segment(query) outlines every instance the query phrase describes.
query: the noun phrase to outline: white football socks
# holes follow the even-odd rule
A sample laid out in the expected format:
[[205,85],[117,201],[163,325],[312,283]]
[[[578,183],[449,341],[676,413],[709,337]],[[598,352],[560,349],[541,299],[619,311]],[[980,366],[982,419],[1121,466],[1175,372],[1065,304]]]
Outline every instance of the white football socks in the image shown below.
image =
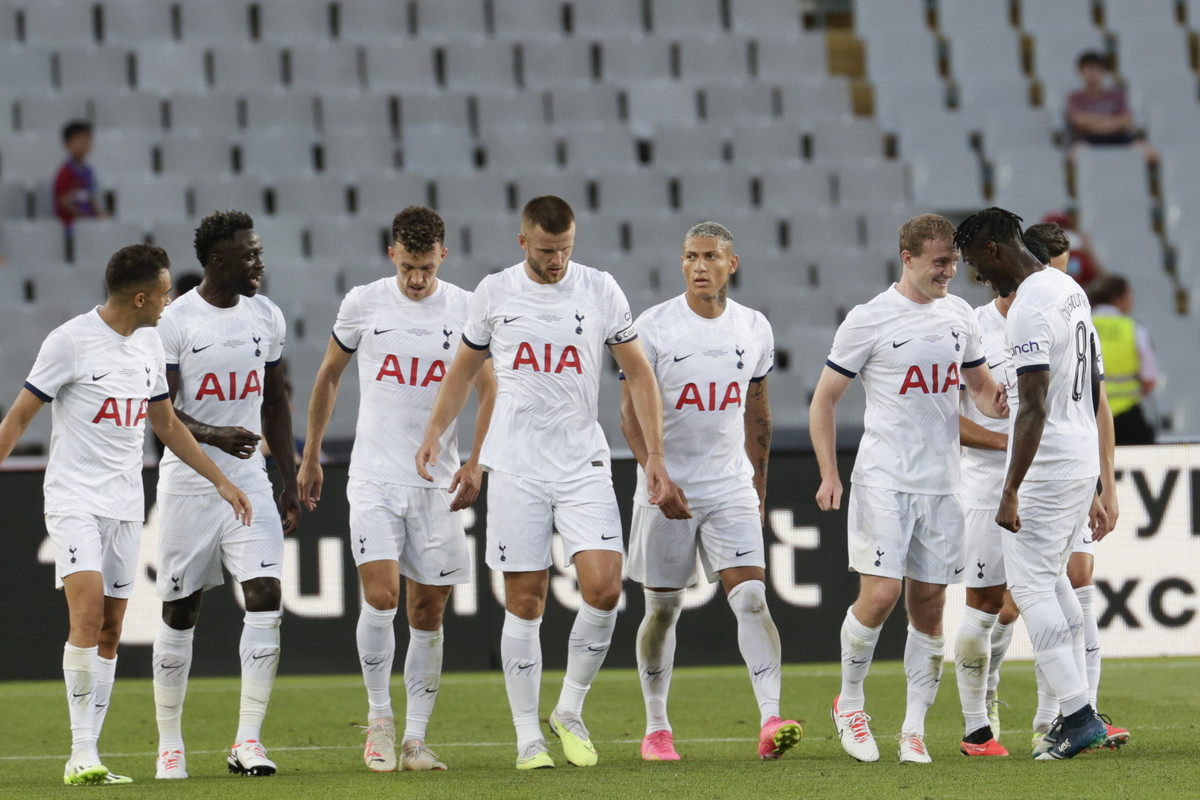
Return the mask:
[[194,628],[175,630],[160,619],[153,646],[152,653],[153,686],[159,739],[159,751],[183,749],[181,721],[192,659]]
[[944,655],[944,640],[942,636],[932,636],[919,632],[910,625],[904,655],[904,664],[907,683],[906,716],[901,728],[902,733],[916,733],[923,736],[925,732],[925,718],[936,697],[940,684]]
[[[1017,587],[1013,591],[1013,596],[1023,617],[1031,639],[1036,664],[1042,670],[1051,694],[1055,698],[1063,715],[1068,715],[1089,704],[1085,673],[1081,670],[1074,651],[1076,631],[1081,635],[1082,620],[1076,599],[1074,620],[1068,617],[1062,604],[1063,592],[1055,590],[1037,590]],[[1074,595],[1067,582],[1067,593],[1074,600]],[[1066,582],[1065,574],[1060,580]]]
[[441,627],[435,631],[418,630],[409,626],[410,638],[404,668],[404,677],[407,693],[406,722],[402,743],[411,740],[425,741],[428,725],[436,702],[442,669],[444,639]]
[[988,680],[987,685],[987,700],[994,700],[997,696],[1000,677],[1000,668],[1006,656],[1012,637],[1015,623],[1004,624],[997,621],[992,630]]
[[967,606],[957,632],[955,661],[957,682],[965,725],[965,731],[968,735],[989,724],[986,702],[992,646],[992,632],[999,615],[989,613]]
[[780,716],[781,676],[781,644],[779,634],[771,616],[767,603],[765,584],[759,580],[748,580],[737,585],[728,593],[728,601],[737,619],[739,649],[746,664],[760,713],[760,727],[772,718]]
[[110,659],[102,657],[97,654],[95,666],[95,684],[93,698],[93,703],[95,707],[93,726],[94,737],[99,740],[109,708],[114,684],[117,659],[116,655]]
[[570,634],[566,672],[556,709],[567,714],[581,715],[585,698],[606,657],[611,642],[617,614],[616,609],[604,611],[594,608],[583,601],[580,606]]
[[1082,611],[1086,674],[1089,692],[1089,699],[1092,706],[1097,709],[1098,691],[1101,674],[1101,649],[1097,616],[1095,608],[1095,585],[1085,585],[1074,590]]
[[526,621],[506,610],[501,639],[501,653],[506,689],[517,737],[518,753],[527,745],[544,739],[539,723],[539,699],[542,659],[539,635],[541,618]]
[[94,763],[99,763],[96,736],[94,732],[95,707],[94,703],[95,681],[95,662],[97,655],[98,647],[79,648],[68,643],[64,645],[63,669],[72,738],[72,759],[79,755]]
[[842,679],[838,707],[840,712],[856,711],[864,708],[865,699],[863,685],[869,671],[875,647],[878,640],[882,625],[873,628],[865,625],[856,618],[851,607],[847,612],[841,630],[841,667]]
[[282,610],[256,612],[246,612],[239,650],[242,668],[241,695],[238,728],[234,743],[240,743],[251,740],[261,742],[261,729],[273,687],[280,654],[280,627],[282,620]]
[[660,730],[671,731],[667,710],[667,703],[671,681],[676,644],[676,626],[682,606],[683,590],[660,592],[645,589],[645,614],[637,632],[636,651],[639,674],[646,711],[646,735]]
[[398,609],[379,610],[363,601],[356,628],[356,640],[359,659],[369,703],[368,721],[394,717],[390,695],[390,682],[395,652],[394,620]]

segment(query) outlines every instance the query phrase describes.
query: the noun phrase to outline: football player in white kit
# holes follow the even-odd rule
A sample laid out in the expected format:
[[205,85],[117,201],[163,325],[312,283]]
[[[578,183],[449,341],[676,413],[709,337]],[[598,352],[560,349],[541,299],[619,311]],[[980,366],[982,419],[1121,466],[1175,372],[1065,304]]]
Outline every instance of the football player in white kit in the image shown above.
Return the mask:
[[64,770],[64,784],[129,783],[132,779],[112,773],[100,762],[97,745],[111,696],[123,616],[133,589],[145,504],[141,475],[146,419],[166,446],[217,490],[222,517],[240,525],[252,524],[250,500],[222,474],[175,415],[169,401],[162,342],[153,329],[171,299],[168,255],[160,248],[136,244],[119,250],[107,264],[105,280],[108,295],[105,304],[63,323],[46,338],[24,386],[0,426],[0,463],[5,459],[42,406],[52,401],[53,427],[44,484],[44,509],[48,534],[54,546],[57,583],[64,590],[71,622],[62,660],[72,736],[71,755]]
[[[958,228],[954,239],[964,258],[997,292],[1017,294],[1007,316],[1006,335],[1017,383],[1005,481],[996,521],[1004,530],[1003,547],[1009,588],[1029,631],[1037,663],[1054,693],[1063,715],[1047,737],[1048,749],[1036,756],[1040,759],[1064,759],[1106,743],[1109,730],[1090,703],[1083,649],[1082,609],[1065,573],[1066,562],[1092,505],[1101,468],[1093,382],[1102,378],[1102,361],[1086,295],[1073,279],[1045,265],[1027,250],[1022,240],[1019,216],[994,206],[969,217]],[[1094,529],[1093,539],[1105,535],[1103,522]]]
[[373,772],[397,770],[395,722],[389,692],[395,648],[394,620],[400,597],[400,574],[405,577],[409,642],[404,666],[407,706],[399,769],[419,771],[447,768],[425,743],[427,726],[438,695],[444,643],[441,623],[452,585],[472,581],[471,562],[460,512],[476,499],[483,476],[477,460],[495,397],[495,381],[489,362],[475,380],[480,400],[472,456],[459,468],[457,437],[453,426],[442,437],[445,456],[437,466],[434,488],[416,474],[414,461],[436,392],[459,345],[471,294],[437,276],[446,253],[444,220],[432,209],[410,206],[394,217],[389,255],[398,273],[352,289],[344,299],[310,399],[306,449],[299,473],[300,494],[311,511],[320,499],[323,477],[318,453],[336,401],[340,378],[355,352],[359,358],[360,405],[346,493],[351,506],[350,545],[361,578],[364,598],[357,625],[357,648],[369,702],[364,761]]
[[[637,637],[637,659],[647,717],[646,734],[640,747],[643,760],[679,760],[666,708],[674,662],[675,630],[686,587],[696,584],[696,559],[699,552],[709,582],[721,581],[737,620],[739,647],[747,666],[760,713],[759,757],[776,759],[803,737],[798,722],[780,717],[782,645],[767,605],[762,527],[771,430],[767,375],[773,365],[774,341],[770,324],[762,314],[728,299],[729,278],[740,267],[729,229],[715,222],[703,222],[691,228],[684,238],[681,262],[687,292],[647,310],[636,320],[639,337],[657,377],[663,398],[664,442],[674,482],[658,509],[650,505],[643,470],[639,469],[630,534],[628,574],[644,586],[645,612]],[[633,454],[642,465],[648,456],[629,391],[622,385],[622,430]],[[679,518],[686,509],[692,518]]]
[[861,374],[866,398],[864,432],[856,457],[848,508],[849,566],[860,575],[860,592],[843,623],[841,634],[842,687],[831,711],[844,750],[859,761],[876,761],[880,756],[864,710],[863,689],[880,631],[904,588],[909,627],[904,659],[908,688],[906,714],[899,739],[900,762],[926,763],[931,760],[924,743],[925,714],[937,695],[943,658],[942,617],[946,585],[961,580],[963,516],[956,496],[959,474],[958,392],[964,382],[979,407],[996,418],[1008,413],[1002,390],[992,379],[981,343],[977,320],[966,302],[948,294],[948,284],[955,274],[958,254],[952,242],[954,226],[941,216],[926,214],[911,219],[900,228],[901,280],[866,304],[854,307],[839,328],[810,406],[810,429],[822,479],[816,498],[821,510],[839,509],[842,492],[835,451],[836,405],[856,375]]
[[612,276],[570,260],[575,234],[574,212],[563,199],[549,195],[532,198],[524,208],[518,240],[526,260],[483,280],[472,296],[463,342],[440,388],[416,462],[420,476],[432,481],[443,434],[464,406],[474,377],[491,352],[498,386],[496,404],[479,462],[489,471],[486,560],[490,568],[504,572],[507,605],[500,650],[517,738],[519,770],[554,767],[539,725],[538,705],[542,664],[539,630],[548,588],[553,530],[561,535],[565,558],[576,567],[582,602],[570,636],[566,674],[558,702],[548,721],[552,732],[561,739],[566,759],[577,766],[592,766],[599,760],[581,715],[585,697],[609,650],[621,588],[622,530],[611,478],[609,450],[597,418],[598,391],[607,347],[625,375],[648,452],[646,471],[651,503],[659,503],[669,483],[662,447],[662,404],[654,374],[637,339],[628,304]]
[[[222,564],[241,585],[246,609],[239,649],[242,677],[238,728],[227,761],[230,772],[254,776],[273,775],[276,769],[261,743],[261,730],[279,661],[283,536],[296,528],[300,511],[295,472],[291,417],[281,360],[286,328],[280,308],[258,292],[264,272],[263,245],[249,215],[234,210],[207,215],[196,230],[195,252],[205,271],[201,285],[174,301],[159,327],[166,352],[169,389],[178,414],[210,456],[247,492],[259,513],[250,529],[234,527],[215,510],[212,493],[191,468],[168,454],[161,463],[158,493],[161,513],[157,591],[164,604],[153,647],[153,678],[159,738],[156,779],[187,778],[181,720],[192,656],[193,637],[204,591],[223,583]],[[270,513],[273,492],[259,444],[264,435],[274,455],[282,485],[277,514]]]

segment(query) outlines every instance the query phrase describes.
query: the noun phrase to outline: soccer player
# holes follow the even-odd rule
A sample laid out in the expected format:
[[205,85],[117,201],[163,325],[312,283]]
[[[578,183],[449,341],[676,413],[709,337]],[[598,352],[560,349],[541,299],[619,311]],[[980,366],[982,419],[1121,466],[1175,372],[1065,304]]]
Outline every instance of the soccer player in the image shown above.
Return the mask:
[[[638,632],[637,658],[648,723],[640,749],[643,760],[679,760],[667,714],[667,702],[674,662],[675,628],[682,606],[684,589],[696,582],[696,556],[698,551],[710,582],[721,581],[738,623],[738,643],[747,666],[760,713],[759,757],[775,759],[799,742],[803,732],[797,722],[780,718],[781,650],[779,635],[767,606],[762,529],[771,428],[766,375],[773,366],[774,340],[770,324],[762,314],[728,299],[729,280],[739,267],[730,230],[716,222],[703,222],[691,228],[684,238],[681,262],[687,292],[644,312],[636,327],[663,394],[664,441],[674,482],[657,510],[650,504],[643,470],[639,469],[629,544],[629,576],[644,586],[645,614]],[[628,387],[622,386],[622,431],[640,465],[649,456]]]
[[153,679],[159,737],[156,779],[187,778],[181,720],[191,662],[193,637],[204,590],[223,584],[222,563],[242,588],[246,608],[239,649],[242,668],[239,722],[227,761],[230,772],[254,776],[274,775],[276,768],[261,743],[261,730],[279,661],[283,536],[296,528],[300,511],[294,464],[294,440],[281,360],[286,328],[280,308],[258,292],[264,275],[263,246],[250,216],[235,210],[208,214],[195,231],[195,252],[205,274],[200,285],[173,303],[159,326],[166,352],[168,386],[178,415],[205,449],[262,511],[272,506],[272,490],[259,444],[264,435],[274,455],[283,488],[278,501],[279,514],[259,513],[250,528],[233,527],[215,508],[214,496],[191,468],[168,454],[162,461],[157,492],[161,510],[157,593],[163,601],[162,618],[153,644]]
[[[965,259],[998,293],[1018,293],[1007,316],[1006,333],[1017,384],[1005,482],[996,521],[1006,531],[1002,538],[1009,588],[1030,633],[1036,662],[1054,693],[1064,716],[1047,737],[1048,750],[1036,756],[1040,759],[1064,759],[1107,742],[1108,730],[1090,702],[1082,643],[1082,611],[1064,570],[1074,540],[1081,532],[1101,474],[1094,381],[1102,379],[1102,361],[1086,295],[1075,282],[1028,252],[1022,240],[1019,216],[993,206],[964,220],[954,238]],[[1093,539],[1107,532],[1098,524]]]
[[584,699],[609,649],[621,590],[622,532],[611,476],[609,451],[597,418],[598,386],[604,367],[605,345],[623,371],[647,449],[646,478],[651,504],[661,503],[670,484],[662,445],[662,404],[655,377],[636,334],[626,298],[610,275],[570,260],[575,234],[574,212],[563,199],[549,195],[532,198],[524,208],[518,240],[526,260],[482,280],[472,297],[463,342],[439,389],[416,463],[420,476],[432,481],[443,434],[464,406],[473,379],[491,352],[498,386],[496,405],[479,461],[489,472],[486,559],[488,566],[504,573],[507,609],[500,644],[506,687],[517,736],[518,770],[554,767],[539,725],[538,708],[542,663],[539,630],[548,588],[552,530],[561,533],[566,561],[576,567],[582,602],[571,632],[565,680],[549,725],[561,740],[567,761],[578,766],[594,766],[599,759],[581,715]]
[[236,525],[252,524],[251,501],[207,458],[169,404],[162,343],[152,330],[170,301],[169,260],[162,248],[134,244],[115,253],[105,269],[106,303],[59,326],[46,338],[24,386],[0,426],[0,463],[6,458],[43,405],[52,401],[53,426],[44,486],[46,528],[55,550],[56,579],[66,598],[71,623],[62,661],[73,746],[64,771],[64,784],[130,783],[132,779],[112,773],[100,762],[97,743],[108,708],[113,685],[122,621],[135,578],[144,511],[141,471],[146,419],[173,454],[216,489],[221,518],[231,518],[225,502],[233,506]]
[[900,762],[927,763],[931,760],[924,743],[925,714],[937,695],[943,658],[942,617],[946,584],[960,580],[963,515],[956,497],[959,473],[958,389],[964,382],[976,404],[989,416],[1002,417],[1008,409],[988,370],[976,318],[966,302],[948,294],[948,284],[956,273],[958,253],[952,242],[955,227],[945,218],[926,213],[900,226],[899,246],[903,269],[900,281],[865,304],[854,307],[839,328],[810,406],[810,429],[822,479],[816,497],[820,510],[840,509],[842,491],[835,451],[836,406],[855,376],[861,373],[867,402],[863,433],[854,468],[848,513],[849,566],[860,575],[860,592],[844,621],[841,633],[842,686],[831,712],[844,750],[859,761],[877,761],[880,753],[868,724],[863,687],[882,626],[904,589],[909,625],[904,660],[908,686],[907,709],[899,741]]
[[480,400],[472,456],[459,468],[456,430],[448,428],[441,441],[446,454],[435,471],[435,487],[417,476],[414,460],[437,390],[456,351],[466,319],[470,293],[437,277],[446,253],[444,220],[430,208],[409,206],[392,221],[393,244],[387,250],[398,274],[352,289],[344,299],[310,401],[305,454],[298,474],[301,496],[312,511],[318,503],[324,478],[318,453],[336,401],[340,379],[353,354],[359,353],[360,405],[347,494],[351,508],[351,548],[362,582],[364,599],[357,624],[358,653],[370,703],[364,761],[372,772],[396,771],[396,732],[389,688],[395,649],[394,619],[399,602],[401,573],[405,576],[409,644],[404,669],[408,705],[399,766],[402,770],[446,769],[426,743],[426,730],[439,690],[444,641],[441,622],[452,585],[470,582],[470,556],[460,513],[477,497],[483,473],[477,461],[495,397],[495,381],[489,361],[475,380]]

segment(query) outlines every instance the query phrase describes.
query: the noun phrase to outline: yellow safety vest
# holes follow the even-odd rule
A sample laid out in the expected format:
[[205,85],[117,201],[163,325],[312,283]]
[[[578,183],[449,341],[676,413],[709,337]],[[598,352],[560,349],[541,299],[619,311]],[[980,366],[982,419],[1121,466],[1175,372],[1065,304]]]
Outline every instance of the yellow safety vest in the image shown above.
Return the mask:
[[1136,406],[1141,401],[1141,384],[1138,376],[1140,365],[1136,339],[1135,322],[1132,318],[1121,315],[1098,315],[1093,317],[1093,322],[1099,336],[1104,363],[1106,391],[1112,413],[1116,416]]

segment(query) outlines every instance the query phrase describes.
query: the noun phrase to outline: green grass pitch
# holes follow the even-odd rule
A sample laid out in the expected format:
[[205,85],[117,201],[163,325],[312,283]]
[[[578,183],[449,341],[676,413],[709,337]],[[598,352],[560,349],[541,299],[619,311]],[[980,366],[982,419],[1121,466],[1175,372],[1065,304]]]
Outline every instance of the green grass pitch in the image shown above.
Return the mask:
[[[1200,659],[1107,660],[1101,690],[1101,710],[1132,731],[1132,743],[1121,751],[1084,754],[1069,762],[1033,762],[1029,757],[1030,724],[1035,705],[1033,667],[1025,661],[1005,665],[1001,683],[1003,742],[1014,754],[1006,759],[967,759],[957,752],[962,730],[953,670],[947,665],[939,698],[928,718],[927,739],[933,765],[897,765],[893,738],[904,716],[903,666],[895,662],[875,663],[867,683],[867,701],[882,758],[878,764],[859,764],[842,753],[827,712],[839,685],[838,665],[789,665],[784,668],[784,710],[804,723],[805,739],[780,761],[765,763],[756,758],[757,712],[743,667],[679,668],[672,685],[671,712],[681,763],[646,764],[637,755],[645,721],[636,674],[629,670],[603,670],[592,690],[584,713],[601,757],[599,766],[585,770],[567,766],[555,738],[546,735],[557,769],[525,773],[514,771],[515,742],[500,674],[446,674],[430,731],[430,743],[449,766],[449,772],[372,774],[361,764],[361,729],[367,707],[359,676],[284,676],[277,683],[263,738],[280,770],[273,778],[246,779],[228,774],[223,759],[236,725],[238,687],[235,679],[193,679],[184,718],[190,780],[153,781],[156,732],[150,681],[118,680],[101,744],[103,760],[114,771],[136,779],[131,787],[63,787],[60,777],[70,743],[62,681],[0,683],[0,798],[45,798],[96,792],[130,798],[394,798],[687,798],[954,798],[1199,797],[1200,761],[1195,755],[1200,717]],[[562,672],[543,676],[542,718],[552,709]],[[392,696],[402,714],[404,691],[397,675]]]

